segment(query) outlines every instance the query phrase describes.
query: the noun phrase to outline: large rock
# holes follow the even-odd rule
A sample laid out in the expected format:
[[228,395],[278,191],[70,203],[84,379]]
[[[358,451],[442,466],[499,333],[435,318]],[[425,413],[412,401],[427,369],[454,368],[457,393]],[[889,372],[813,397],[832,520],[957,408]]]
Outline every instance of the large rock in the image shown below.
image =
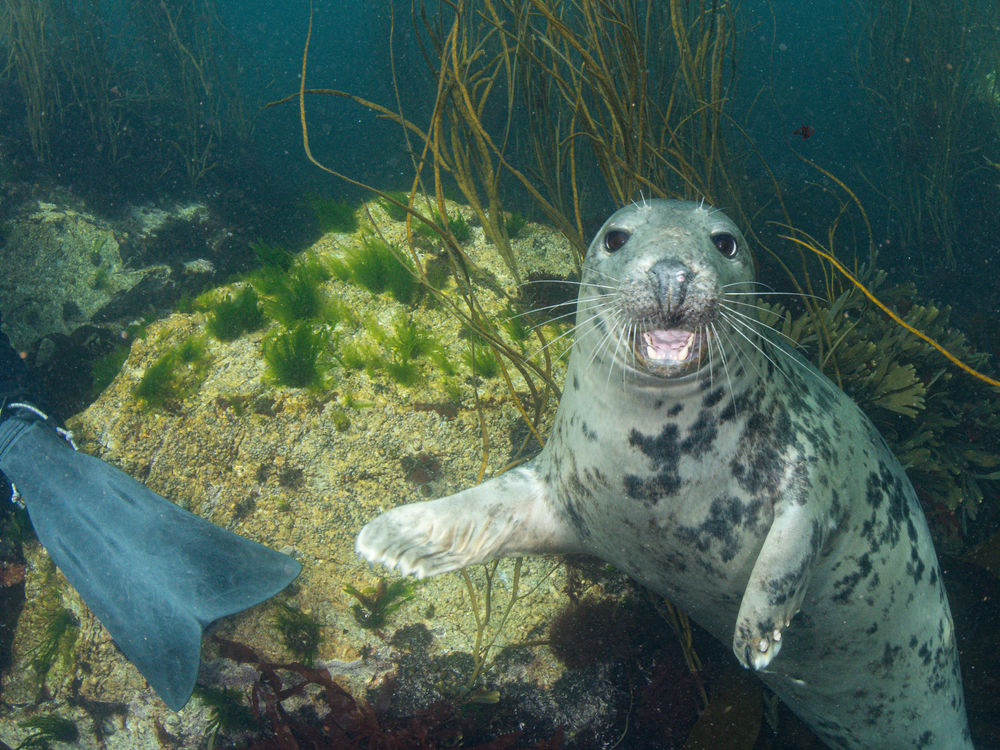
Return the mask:
[[46,336],[69,336],[83,326],[105,326],[116,330],[144,313],[173,302],[186,289],[198,289],[232,269],[218,269],[217,255],[231,253],[225,242],[232,234],[217,223],[206,206],[200,204],[180,205],[169,208],[138,207],[122,218],[111,220],[92,215],[83,208],[55,200],[26,202],[4,221],[3,244],[5,271],[0,277],[0,308],[5,332],[15,347],[25,352]]
[[[383,372],[335,368],[326,388],[312,391],[274,386],[267,377],[260,350],[277,323],[231,342],[205,338],[210,364],[197,391],[160,409],[143,408],[132,393],[145,371],[164,351],[191,337],[206,336],[206,313],[176,314],[155,324],[133,346],[122,372],[97,402],[71,422],[83,449],[105,459],[184,507],[224,527],[294,555],[304,566],[300,579],[280,598],[218,624],[216,635],[245,645],[269,663],[295,661],[276,622],[288,608],[316,619],[321,631],[316,664],[358,700],[371,699],[383,716],[408,716],[444,701],[466,705],[499,700],[503,709],[496,732],[513,732],[519,724],[554,733],[559,727],[613,740],[615,713],[631,699],[595,654],[582,654],[582,677],[570,678],[546,648],[524,648],[495,661],[501,646],[543,641],[552,615],[583,594],[622,588],[622,578],[595,565],[597,582],[575,571],[569,580],[562,560],[504,561],[492,572],[482,567],[426,581],[378,628],[361,627],[367,611],[344,587],[377,589],[384,572],[359,563],[352,546],[358,529],[381,510],[403,502],[451,493],[503,470],[529,434],[502,378],[474,378],[465,359],[470,345],[447,307],[426,302],[412,308],[334,278],[323,286],[326,294],[357,312],[358,321],[327,324],[337,341],[373,341],[373,321],[388,329],[400,315],[408,316],[437,339],[443,359],[421,358],[419,384],[404,388]],[[212,732],[213,713],[199,694],[176,715],[164,707],[36,545],[28,544],[28,599],[15,636],[15,665],[3,675],[0,736],[14,746],[30,732],[19,724],[35,714],[58,713],[76,719],[82,748],[201,747]],[[519,289],[477,227],[465,249],[476,268],[470,276],[486,280],[476,293],[486,316],[499,316]],[[516,242],[528,275],[562,279],[574,275],[569,247],[554,232],[530,224]],[[200,684],[236,688],[243,697],[262,686],[260,671],[207,638]],[[57,663],[42,676],[32,660],[53,613],[67,609],[78,623]],[[331,694],[315,683],[285,700],[283,708],[298,715],[329,716]],[[364,227],[356,235],[328,234],[306,253],[325,263],[358,242]],[[106,237],[78,217],[41,217],[38,223],[57,222],[62,229],[49,236]],[[388,239],[401,238],[403,229],[373,204],[369,207]],[[111,240],[96,250],[106,268],[119,269]],[[302,672],[282,672],[285,685],[302,684]],[[101,267],[84,257],[75,266],[77,274]],[[514,389],[523,395],[527,385],[511,367]],[[556,405],[551,398],[542,422],[543,435]],[[563,362],[557,358],[553,379],[561,383]],[[530,352],[537,342],[511,343]],[[485,668],[477,671],[476,655],[485,658]],[[457,300],[453,279],[446,293]]]

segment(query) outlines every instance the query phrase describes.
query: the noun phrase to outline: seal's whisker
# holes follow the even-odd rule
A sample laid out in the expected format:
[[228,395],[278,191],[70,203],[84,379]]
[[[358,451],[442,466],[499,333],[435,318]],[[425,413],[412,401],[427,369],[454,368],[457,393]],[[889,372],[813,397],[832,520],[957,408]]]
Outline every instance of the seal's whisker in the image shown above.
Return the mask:
[[[757,335],[757,340],[748,340],[790,383],[792,380],[782,363],[790,360],[799,368],[815,377],[823,377],[807,363],[799,359],[795,353],[770,337],[769,332],[788,340],[795,348],[801,348],[799,343],[789,337],[781,331],[754,318],[723,306],[720,310],[720,314],[728,320],[731,324],[752,332]],[[764,347],[765,343],[776,354],[784,357],[769,356]]]
[[[714,383],[715,367],[714,363],[713,350],[716,343],[716,335],[714,329],[709,323],[701,327],[702,339],[706,345],[709,367],[710,388],[714,388]],[[701,351],[698,356],[701,357]]]
[[815,367],[805,359],[802,355],[795,351],[785,347],[781,342],[771,339],[766,331],[761,331],[761,341],[772,349],[784,356],[784,361],[790,361],[802,372],[807,373],[810,377],[814,378],[819,382],[827,382],[826,377]]
[[772,291],[768,292],[754,291],[746,291],[740,292],[728,291],[724,293],[727,298],[737,296],[751,296],[755,297],[772,296],[793,297],[813,299],[820,301],[824,303],[829,303],[827,299],[813,294],[793,292],[784,292]]
[[615,326],[618,330],[618,342],[615,346],[615,351],[608,362],[608,378],[605,385],[611,385],[611,375],[614,371],[614,364],[618,359],[618,354],[621,350],[623,342],[631,340],[631,332],[633,324],[632,320],[627,320],[624,325]]
[[[615,311],[613,314],[613,320],[609,321],[602,337],[591,356],[590,363],[594,362],[598,356],[605,356],[610,350],[612,338],[620,336],[620,332],[624,326],[623,320],[619,312]],[[609,361],[613,367],[614,359],[609,357]]]
[[[738,316],[747,321],[753,327],[759,326],[769,330],[787,340],[793,347],[797,348],[801,347],[799,343],[775,327],[765,323],[754,317],[734,309],[730,308],[724,302],[721,306],[728,314]],[[756,309],[761,309],[754,306],[750,306]]]
[[620,314],[618,311],[613,311],[614,319],[609,326],[607,325],[603,335],[598,343],[595,347],[588,362],[588,368],[596,360],[597,356],[603,353],[602,350],[608,347],[610,339],[614,334],[615,329],[619,327],[621,323]]
[[[632,320],[627,333],[627,363],[631,368],[635,369],[637,365],[635,351],[632,345],[638,333],[639,325],[636,321]],[[627,387],[627,368],[622,368],[622,384],[623,388]]]
[[614,370],[614,363],[617,359],[623,342],[629,338],[633,323],[630,319],[624,325],[616,326],[619,332],[617,341],[614,352],[608,363],[608,373],[606,382],[606,386],[610,386],[610,380]]
[[[597,315],[595,314],[581,321],[579,321],[565,331],[528,354],[526,358],[529,360],[540,354],[557,342],[566,337],[574,334],[581,330],[584,325],[590,324],[596,319]],[[570,314],[559,316],[561,318],[566,317]],[[537,327],[536,325],[532,330]],[[558,320],[559,318],[553,319]]]
[[744,280],[742,281],[731,282],[720,285],[720,289],[726,290],[732,287],[758,286],[773,290],[773,287],[763,282],[755,280]]
[[[720,313],[733,327],[734,332],[738,333],[742,336],[763,356],[770,362],[776,371],[780,373],[790,384],[801,387],[801,383],[793,379],[782,363],[790,360],[801,370],[809,373],[818,379],[822,380],[822,376],[805,362],[798,359],[794,353],[767,337],[766,333],[757,327],[764,325],[754,320],[754,325],[737,319],[728,317],[725,313],[720,311]],[[764,342],[777,354],[784,355],[784,359],[770,356],[764,348]],[[757,335],[757,340],[753,340],[743,333],[740,328],[748,330]]]
[[[792,380],[777,358],[770,356],[762,344],[766,340],[764,333],[761,329],[764,325],[754,318],[722,308],[719,315],[729,324],[731,332],[739,335],[755,350],[769,362],[776,371],[780,372],[785,379],[792,383]],[[753,358],[748,356],[747,360],[760,378],[769,376],[758,367],[758,362]],[[741,347],[737,347],[741,351],[746,351]],[[733,317],[737,314],[741,317]]]
[[[529,327],[532,332],[546,325],[557,323],[573,316],[579,312],[575,309],[557,315],[549,317],[544,320],[534,324]],[[598,305],[591,304],[587,306],[586,311],[593,315],[599,314],[610,306],[610,302],[606,300]]]
[[544,346],[538,349],[538,354],[542,351],[558,341],[568,336],[577,337],[583,332],[587,330],[585,326],[596,327],[599,319],[599,314],[588,315],[584,320],[579,320],[566,331],[550,341]]
[[758,377],[763,377],[764,373],[754,358],[750,357],[744,347],[735,345],[732,338],[733,334],[737,334],[749,342],[753,347],[753,341],[737,327],[738,321],[734,321],[722,316],[728,324],[726,331],[729,337],[728,344],[732,354],[736,357],[744,373],[751,368]]
[[[550,284],[581,288],[586,287],[590,287],[601,290],[608,290],[609,293],[618,290],[620,285],[616,279],[609,277],[609,281],[615,283],[602,283],[592,280],[539,279],[517,283],[516,288],[519,290],[535,285]],[[575,297],[572,301],[576,302]]]
[[[708,335],[706,325],[702,324],[697,328],[696,335],[699,341],[705,343],[698,345],[697,369],[701,370],[705,353],[705,348],[708,344]],[[712,380],[711,365],[709,365],[709,372],[710,386],[711,388]]]
[[539,307],[532,308],[516,314],[510,317],[516,318],[563,307],[571,306],[575,309],[579,302],[588,302],[599,301],[614,297],[614,294],[600,294],[577,298]]
[[[583,274],[584,278],[589,273],[593,273],[603,277],[608,280],[614,283],[616,287],[620,284],[620,279],[608,273],[593,267],[585,267]],[[583,283],[593,283],[584,281]]]
[[578,286],[606,286],[606,288],[614,288],[613,286],[596,284],[587,281],[570,279],[558,279],[552,278],[550,279],[537,279],[520,282],[515,287],[519,289],[533,285],[548,284],[552,284]]
[[560,323],[566,319],[571,318],[577,314],[577,310],[570,310],[561,314],[547,318],[546,320],[530,325],[529,330],[533,332],[547,325],[552,324]]
[[[576,323],[568,329],[529,354],[527,358],[532,359],[560,340],[567,336],[575,335],[581,332],[587,324],[596,326],[596,322],[600,317],[601,313],[613,306],[608,300],[600,305],[589,305],[581,311],[587,316],[582,320],[578,319]],[[545,322],[554,322],[577,313],[575,311],[571,311],[551,319]],[[532,327],[533,330],[544,324],[540,324]]]
[[[744,339],[756,350],[771,363],[773,367],[787,378],[787,374],[772,357],[768,355],[760,344],[749,335],[749,333],[755,334],[755,338],[759,339],[761,332],[756,326],[732,316],[730,311],[726,311],[720,310],[720,316],[728,322],[731,326],[730,330]],[[755,362],[751,359],[750,360],[759,377],[766,377],[766,374],[759,370]]]
[[722,345],[722,340],[714,322],[709,324],[719,343],[719,353],[729,388],[731,402],[735,413],[739,413],[739,408],[735,396],[735,392],[729,370],[726,352],[726,347]]
[[[653,323],[647,317],[640,321],[634,321],[630,333],[630,343],[635,342],[639,335],[641,330],[648,327]],[[634,369],[639,369],[639,361],[634,347],[629,345],[629,357],[628,364]],[[625,376],[623,372],[623,383],[625,383]]]

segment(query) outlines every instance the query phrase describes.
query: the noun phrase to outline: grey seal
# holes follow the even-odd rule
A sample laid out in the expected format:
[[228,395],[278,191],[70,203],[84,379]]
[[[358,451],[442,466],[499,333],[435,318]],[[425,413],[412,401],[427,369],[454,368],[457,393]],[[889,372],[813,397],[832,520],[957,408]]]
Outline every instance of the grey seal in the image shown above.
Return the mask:
[[364,526],[355,545],[362,557],[422,577],[505,556],[540,553],[588,553],[602,558],[672,602],[731,649],[742,665],[752,669],[832,748],[971,748],[952,620],[928,526],[903,468],[857,405],[824,376],[764,332],[753,315],[754,263],[740,228],[721,212],[699,203],[653,200],[625,207],[609,217],[587,250],[577,305],[577,331],[552,435],[539,455],[526,464],[455,495],[391,509]]

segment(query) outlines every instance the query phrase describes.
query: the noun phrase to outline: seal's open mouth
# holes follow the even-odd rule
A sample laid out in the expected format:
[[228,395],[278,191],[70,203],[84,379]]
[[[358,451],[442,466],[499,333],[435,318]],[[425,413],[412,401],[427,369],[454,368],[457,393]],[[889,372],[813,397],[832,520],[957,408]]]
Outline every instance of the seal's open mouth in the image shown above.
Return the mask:
[[654,364],[678,364],[688,362],[698,355],[699,349],[699,338],[696,333],[680,329],[656,330],[640,332],[634,345],[635,351],[640,358]]

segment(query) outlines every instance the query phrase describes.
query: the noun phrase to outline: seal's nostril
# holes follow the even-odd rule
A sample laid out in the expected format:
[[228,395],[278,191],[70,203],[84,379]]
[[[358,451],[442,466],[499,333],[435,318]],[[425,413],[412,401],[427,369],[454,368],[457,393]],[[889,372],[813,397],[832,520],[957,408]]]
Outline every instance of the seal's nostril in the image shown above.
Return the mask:
[[689,281],[694,275],[685,264],[672,260],[662,260],[653,265],[648,272],[651,277],[661,305],[669,309],[674,309],[684,301]]

